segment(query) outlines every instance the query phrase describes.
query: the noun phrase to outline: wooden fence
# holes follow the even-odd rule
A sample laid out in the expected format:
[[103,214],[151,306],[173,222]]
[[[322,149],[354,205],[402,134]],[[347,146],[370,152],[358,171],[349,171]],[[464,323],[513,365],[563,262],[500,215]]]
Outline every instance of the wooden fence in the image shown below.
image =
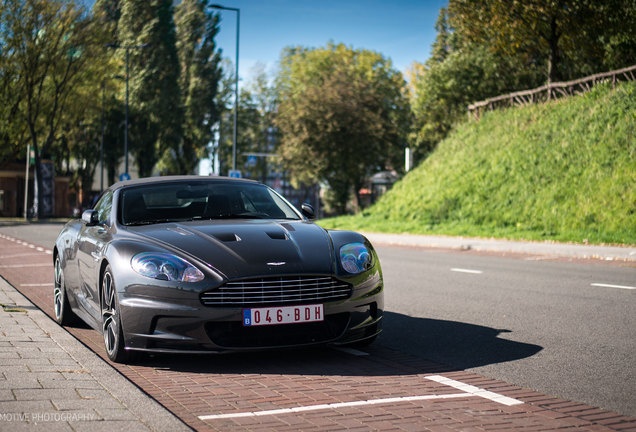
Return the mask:
[[611,82],[613,87],[620,81],[636,81],[636,65],[629,67],[604,73],[592,75],[581,79],[565,82],[559,82],[551,83],[535,89],[521,91],[495,97],[469,105],[468,110],[469,116],[478,119],[483,111],[507,107],[524,105],[548,101],[555,98],[571,96],[589,91],[595,85],[601,83]]

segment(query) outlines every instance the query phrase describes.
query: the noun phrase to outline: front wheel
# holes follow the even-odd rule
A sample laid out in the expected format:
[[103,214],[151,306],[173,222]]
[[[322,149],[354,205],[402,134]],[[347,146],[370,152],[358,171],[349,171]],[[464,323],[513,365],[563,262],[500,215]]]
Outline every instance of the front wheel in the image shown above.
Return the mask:
[[71,308],[68,299],[65,286],[64,273],[61,265],[61,261],[58,255],[55,260],[54,269],[54,305],[55,319],[60,325],[67,326],[74,325],[77,321],[77,317]]
[[125,363],[128,359],[128,353],[125,349],[120,313],[118,308],[115,284],[111,268],[107,266],[102,279],[102,288],[101,292],[102,296],[101,306],[102,316],[102,330],[105,344],[106,352],[110,360],[120,363]]

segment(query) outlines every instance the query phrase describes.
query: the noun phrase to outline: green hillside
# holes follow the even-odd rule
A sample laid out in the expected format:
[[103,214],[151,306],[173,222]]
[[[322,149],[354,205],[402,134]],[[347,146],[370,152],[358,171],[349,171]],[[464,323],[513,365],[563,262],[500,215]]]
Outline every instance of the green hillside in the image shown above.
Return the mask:
[[609,86],[599,86],[587,94],[542,104],[487,113],[478,122],[470,121],[458,126],[427,160],[407,175],[374,206],[358,215],[321,220],[320,224],[326,227],[380,232],[460,235],[538,240],[551,239],[561,241],[636,244],[636,83],[632,82],[613,89]]

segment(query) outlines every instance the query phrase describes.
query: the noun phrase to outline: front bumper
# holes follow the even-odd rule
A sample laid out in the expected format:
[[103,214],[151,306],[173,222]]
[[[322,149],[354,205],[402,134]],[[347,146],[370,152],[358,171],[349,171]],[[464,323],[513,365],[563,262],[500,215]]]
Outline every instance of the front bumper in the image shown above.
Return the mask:
[[[324,321],[316,322],[262,326],[243,326],[243,307],[211,307],[203,305],[196,293],[184,293],[180,298],[163,298],[151,295],[146,285],[142,291],[129,286],[120,295],[120,308],[126,349],[156,352],[214,353],[299,347],[326,344],[348,344],[370,338],[380,333],[384,306],[383,297],[383,283],[380,271],[349,281],[353,286],[352,296],[347,300],[324,303]],[[276,305],[268,304],[262,306],[275,307]],[[143,292],[143,295],[130,293]]]

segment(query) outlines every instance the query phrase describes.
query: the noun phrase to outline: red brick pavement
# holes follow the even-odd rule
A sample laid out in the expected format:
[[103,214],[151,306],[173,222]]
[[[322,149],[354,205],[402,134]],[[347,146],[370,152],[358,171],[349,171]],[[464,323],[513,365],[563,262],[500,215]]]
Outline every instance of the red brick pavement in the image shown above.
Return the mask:
[[[212,356],[147,356],[137,364],[113,366],[152,397],[196,430],[251,431],[371,430],[392,431],[472,431],[519,430],[636,431],[636,419],[586,405],[549,396],[464,371],[459,371],[412,356],[389,350],[378,344],[367,349],[369,356],[358,356],[331,349],[323,349]],[[0,274],[48,315],[52,315],[53,268],[51,252],[0,234]],[[427,379],[431,375],[439,375],[524,402],[510,406],[467,393],[466,397],[430,400],[399,400],[380,404],[333,407],[318,410],[202,420],[198,416],[258,412],[297,407],[412,396],[458,394],[461,390]],[[92,329],[76,327],[66,329],[104,359],[102,335]]]

